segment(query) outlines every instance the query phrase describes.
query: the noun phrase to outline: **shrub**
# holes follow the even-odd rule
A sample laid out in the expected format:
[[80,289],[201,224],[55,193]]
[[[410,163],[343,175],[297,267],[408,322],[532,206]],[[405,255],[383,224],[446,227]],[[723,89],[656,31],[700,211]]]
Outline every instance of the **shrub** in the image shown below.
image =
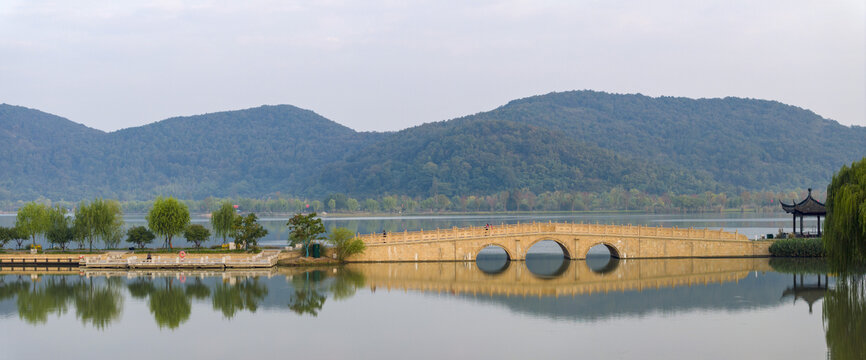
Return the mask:
[[338,260],[343,261],[352,255],[363,253],[366,247],[365,243],[362,240],[355,238],[354,234],[349,230],[345,228],[336,228],[331,233],[328,240],[333,244],[335,251]]
[[790,239],[781,239],[777,240],[770,246],[769,251],[773,256],[784,257],[823,257],[825,253],[822,240],[821,238],[792,238]]

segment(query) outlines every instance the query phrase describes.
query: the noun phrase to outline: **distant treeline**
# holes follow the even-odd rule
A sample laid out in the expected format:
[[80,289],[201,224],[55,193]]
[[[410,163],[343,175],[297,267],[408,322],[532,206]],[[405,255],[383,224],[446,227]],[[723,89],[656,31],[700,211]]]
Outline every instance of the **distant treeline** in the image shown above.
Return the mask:
[[[231,201],[241,212],[278,213],[325,212],[347,214],[357,213],[390,214],[451,213],[532,211],[635,211],[656,213],[677,212],[717,212],[729,210],[744,210],[762,212],[780,211],[779,199],[787,202],[798,201],[806,196],[806,190],[800,189],[781,192],[766,191],[762,192],[743,191],[737,194],[705,192],[697,194],[674,194],[652,195],[639,190],[617,187],[605,192],[545,192],[538,194],[526,189],[499,192],[487,195],[482,195],[414,197],[402,195],[386,195],[369,198],[355,198],[339,192],[320,199],[281,196],[262,199],[246,198],[223,198],[209,197],[202,200],[182,200],[193,213],[209,213],[219,208],[224,201]],[[152,206],[152,201],[120,201],[123,213],[147,213]],[[5,211],[14,211],[26,203],[22,202],[0,201],[0,207]],[[44,198],[36,201],[49,205],[59,205],[73,209],[76,203],[63,201],[53,202]],[[822,200],[826,195],[820,190],[813,190],[813,196]]]

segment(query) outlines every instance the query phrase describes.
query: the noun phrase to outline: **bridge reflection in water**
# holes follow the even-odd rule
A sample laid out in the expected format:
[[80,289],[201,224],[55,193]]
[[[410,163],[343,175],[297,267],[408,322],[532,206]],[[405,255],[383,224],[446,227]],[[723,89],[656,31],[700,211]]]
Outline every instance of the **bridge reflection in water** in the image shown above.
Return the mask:
[[530,263],[512,262],[507,261],[497,264],[494,259],[475,262],[434,263],[396,263],[348,264],[347,269],[364,273],[367,286],[373,289],[396,289],[469,294],[535,296],[556,296],[601,293],[718,283],[735,282],[746,277],[750,272],[757,271],[761,272],[772,271],[767,258],[730,258],[708,259],[687,258],[683,259],[643,259],[639,260],[613,259],[600,268],[593,269],[584,260],[563,260],[561,264],[547,259],[549,273],[535,274],[529,270]]

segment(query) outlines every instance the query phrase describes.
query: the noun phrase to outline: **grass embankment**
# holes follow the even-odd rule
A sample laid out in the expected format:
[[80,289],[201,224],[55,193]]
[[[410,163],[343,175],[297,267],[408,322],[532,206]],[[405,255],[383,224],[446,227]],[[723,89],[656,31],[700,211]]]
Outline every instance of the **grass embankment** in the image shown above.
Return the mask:
[[822,240],[821,238],[791,238],[789,239],[781,239],[777,240],[770,246],[769,250],[772,255],[778,257],[823,257],[825,253]]

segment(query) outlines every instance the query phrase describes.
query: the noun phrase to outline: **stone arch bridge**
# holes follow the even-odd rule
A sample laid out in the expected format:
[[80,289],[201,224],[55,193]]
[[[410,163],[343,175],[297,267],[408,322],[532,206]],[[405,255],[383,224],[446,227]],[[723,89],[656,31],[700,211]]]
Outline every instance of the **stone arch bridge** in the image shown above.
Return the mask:
[[501,247],[507,254],[509,259],[518,261],[525,260],[526,253],[535,243],[546,240],[554,241],[561,247],[567,259],[584,259],[590,248],[600,244],[606,246],[614,257],[621,258],[742,257],[770,256],[768,248],[773,241],[749,241],[745,235],[721,230],[636,226],[563,223],[534,223],[495,225],[488,227],[472,227],[378,234],[357,235],[367,246],[364,253],[348,258],[350,262],[450,261],[474,261],[481,250],[489,246]]

